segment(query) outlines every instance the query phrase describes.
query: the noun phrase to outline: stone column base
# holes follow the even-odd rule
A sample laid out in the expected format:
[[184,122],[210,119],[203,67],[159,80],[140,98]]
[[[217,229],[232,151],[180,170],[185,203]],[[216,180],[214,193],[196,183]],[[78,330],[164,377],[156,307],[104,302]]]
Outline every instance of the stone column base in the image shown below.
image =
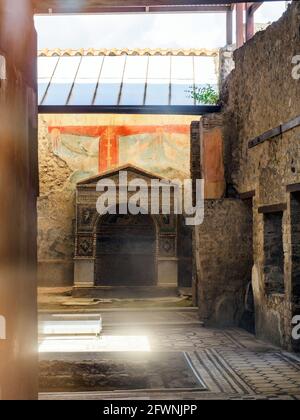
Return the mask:
[[178,261],[177,257],[172,259],[159,259],[158,262],[158,286],[173,286],[177,287],[178,285]]
[[92,257],[92,259],[75,259],[74,264],[74,287],[78,288],[93,287],[94,287],[94,273],[95,261]]

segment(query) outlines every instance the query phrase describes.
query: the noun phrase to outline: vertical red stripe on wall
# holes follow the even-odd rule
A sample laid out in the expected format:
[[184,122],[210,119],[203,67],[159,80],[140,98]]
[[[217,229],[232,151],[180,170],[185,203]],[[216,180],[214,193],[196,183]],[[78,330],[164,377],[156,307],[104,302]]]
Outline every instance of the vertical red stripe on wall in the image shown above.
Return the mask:
[[99,173],[112,169],[118,166],[119,162],[119,143],[118,138],[117,127],[107,127],[101,138],[99,142]]
[[107,157],[107,139],[101,138],[103,139],[99,139],[99,173],[106,171],[108,166]]
[[116,167],[119,165],[119,136],[115,134],[113,138],[111,140],[111,167],[115,168]]

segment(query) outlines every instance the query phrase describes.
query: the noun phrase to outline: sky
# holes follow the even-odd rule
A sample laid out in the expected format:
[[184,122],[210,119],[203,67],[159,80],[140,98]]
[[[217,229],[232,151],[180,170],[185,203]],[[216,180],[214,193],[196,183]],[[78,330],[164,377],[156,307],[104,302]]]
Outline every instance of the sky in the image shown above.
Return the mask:
[[[38,34],[39,49],[52,49],[56,48],[67,49],[93,48],[98,49],[107,48],[216,48],[224,46],[226,42],[226,21],[225,14],[214,14],[162,14],[122,15],[87,15],[65,16],[35,16],[35,23]],[[265,3],[256,13],[255,18],[256,23],[265,23],[277,20],[286,9],[286,1]]]

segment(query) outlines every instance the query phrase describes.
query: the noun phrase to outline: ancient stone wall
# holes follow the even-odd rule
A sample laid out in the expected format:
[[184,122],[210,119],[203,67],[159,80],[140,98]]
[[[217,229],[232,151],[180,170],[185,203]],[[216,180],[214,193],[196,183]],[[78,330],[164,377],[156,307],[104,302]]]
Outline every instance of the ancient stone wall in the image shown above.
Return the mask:
[[38,203],[38,251],[39,267],[38,278],[40,286],[73,286],[74,276],[75,214],[75,199],[76,183],[109,169],[130,163],[170,179],[177,178],[190,178],[190,124],[195,117],[179,116],[79,115],[39,115],[39,156],[40,178],[40,197]]
[[2,328],[0,335],[0,399],[20,400],[37,399],[37,325],[36,242],[37,233],[36,224],[36,199],[38,191],[37,150],[36,63],[37,42],[33,19],[31,1],[0,0],[0,55],[1,59],[0,90],[0,207],[1,232],[0,237],[0,315]]
[[38,277],[39,285],[56,286],[64,286],[73,284],[74,270],[73,266],[74,242],[75,238],[73,225],[75,220],[75,187],[70,180],[72,174],[72,170],[65,161],[53,153],[53,145],[51,137],[48,132],[48,124],[47,119],[43,116],[39,116],[39,155],[40,177],[40,197],[38,201]]
[[200,226],[195,228],[194,237],[194,245],[196,256],[196,264],[198,276],[198,304],[200,312],[200,317],[206,324],[211,325],[225,326],[240,325],[245,309],[245,300],[247,285],[251,282],[252,256],[252,208],[242,201],[237,199],[221,199],[219,200],[206,200],[204,223]]
[[[256,310],[256,329],[260,337],[269,339],[278,344],[289,347],[291,339],[291,292],[292,288],[291,264],[293,251],[291,245],[291,232],[293,228],[291,221],[290,194],[287,190],[287,185],[300,183],[300,150],[299,146],[300,126],[250,149],[248,145],[250,140],[300,115],[300,81],[292,77],[292,71],[295,66],[292,62],[293,57],[300,53],[300,2],[294,2],[280,20],[257,34],[241,48],[234,53],[235,68],[228,78],[222,95],[225,121],[224,135],[226,171],[226,181],[239,193],[255,192],[253,213],[254,223],[254,257],[253,282]],[[268,257],[266,253],[269,227],[263,207],[270,213],[273,205],[277,205],[276,211],[282,211],[282,231],[284,258],[284,289],[275,293],[268,293],[266,283],[268,272]],[[279,243],[275,253],[282,247]]]

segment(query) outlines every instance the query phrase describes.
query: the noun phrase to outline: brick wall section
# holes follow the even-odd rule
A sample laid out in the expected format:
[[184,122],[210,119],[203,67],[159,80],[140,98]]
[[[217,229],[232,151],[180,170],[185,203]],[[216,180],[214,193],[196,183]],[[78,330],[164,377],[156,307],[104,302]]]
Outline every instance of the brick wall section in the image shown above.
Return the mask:
[[[300,53],[300,2],[294,2],[280,20],[257,34],[241,48],[234,52],[235,68],[226,81],[222,95],[224,110],[224,144],[225,174],[228,184],[232,184],[237,191],[241,193],[256,190],[254,202],[254,261],[253,280],[256,310],[256,328],[258,336],[285,347],[291,347],[291,288],[291,263],[292,259],[291,232],[290,195],[287,191],[287,185],[300,183],[300,127],[296,128],[274,139],[251,149],[247,148],[249,140],[285,122],[300,115],[300,80],[292,79],[292,57]],[[258,213],[258,207],[286,203],[288,210],[283,213],[284,280],[285,295],[268,294],[265,286],[264,215]]]
[[[195,184],[197,179],[202,179],[201,153],[200,134],[200,121],[193,121],[191,124],[191,155],[190,153],[191,159],[190,163],[191,171],[191,179],[193,180],[194,186]],[[193,199],[194,203],[196,202],[196,198],[195,191],[193,191]]]
[[247,284],[251,281],[252,257],[252,216],[251,208],[242,201],[233,199],[225,199],[221,200],[205,200],[205,214],[204,223],[195,229],[194,245],[196,253],[196,262],[198,278],[198,304],[200,312],[200,318],[210,325],[239,325],[244,309],[244,302]]
[[201,155],[200,134],[200,121],[195,121],[191,123],[191,176],[193,180],[200,179],[201,179],[202,175],[201,160]]

